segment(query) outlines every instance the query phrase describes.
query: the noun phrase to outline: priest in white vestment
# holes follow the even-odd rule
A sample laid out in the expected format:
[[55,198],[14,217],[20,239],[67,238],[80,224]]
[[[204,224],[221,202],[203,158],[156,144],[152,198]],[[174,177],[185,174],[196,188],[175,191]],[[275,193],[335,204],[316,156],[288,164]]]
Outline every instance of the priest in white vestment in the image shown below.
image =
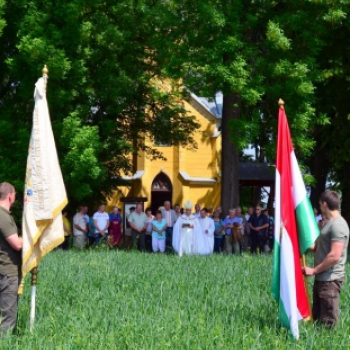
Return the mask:
[[199,246],[201,246],[201,242],[198,241],[201,237],[201,232],[199,223],[197,218],[191,212],[193,206],[191,202],[187,201],[184,206],[185,212],[177,220],[174,226],[173,233],[173,238],[172,242],[173,246],[175,252],[181,256],[184,254],[189,255],[199,254]]
[[198,240],[199,244],[198,254],[207,255],[211,254],[213,253],[214,245],[214,234],[215,228],[214,221],[210,218],[207,215],[207,210],[208,209],[204,208],[200,210],[200,216],[198,220],[201,228],[201,235],[199,241]]

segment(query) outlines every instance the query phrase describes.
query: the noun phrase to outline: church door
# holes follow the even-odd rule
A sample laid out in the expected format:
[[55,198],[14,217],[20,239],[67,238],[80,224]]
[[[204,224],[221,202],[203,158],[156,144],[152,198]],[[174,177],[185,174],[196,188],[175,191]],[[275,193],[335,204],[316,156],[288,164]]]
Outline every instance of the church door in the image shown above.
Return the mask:
[[152,183],[151,192],[151,205],[152,213],[155,214],[159,207],[163,207],[165,201],[169,201],[172,202],[172,186],[171,182],[169,178],[166,174],[162,173],[159,173],[154,179]]

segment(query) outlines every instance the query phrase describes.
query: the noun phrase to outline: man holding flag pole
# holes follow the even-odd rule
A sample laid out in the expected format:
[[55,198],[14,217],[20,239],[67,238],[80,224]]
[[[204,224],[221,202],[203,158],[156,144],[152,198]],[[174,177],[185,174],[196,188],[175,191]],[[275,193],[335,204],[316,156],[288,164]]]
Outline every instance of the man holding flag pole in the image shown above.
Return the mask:
[[315,321],[316,319],[327,328],[333,327],[339,319],[339,299],[341,288],[345,275],[345,266],[347,258],[347,249],[349,238],[349,228],[347,223],[341,215],[339,210],[340,204],[340,200],[336,192],[330,191],[325,191],[320,198],[320,206],[322,214],[326,219],[325,223],[321,230],[321,234],[316,241],[315,250],[314,268],[304,266],[304,274],[307,276],[315,276],[315,280],[313,290],[313,304],[312,313]]

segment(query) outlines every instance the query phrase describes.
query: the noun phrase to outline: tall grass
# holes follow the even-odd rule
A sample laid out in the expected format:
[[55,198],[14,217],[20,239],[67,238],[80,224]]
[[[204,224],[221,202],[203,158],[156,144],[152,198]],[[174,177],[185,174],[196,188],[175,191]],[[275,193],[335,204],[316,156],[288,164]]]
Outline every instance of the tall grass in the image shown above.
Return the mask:
[[120,252],[107,250],[93,250],[84,252],[72,251],[66,252],[56,251],[48,255],[40,266],[37,294],[37,313],[34,332],[29,334],[30,280],[26,281],[25,291],[19,303],[18,333],[0,341],[0,348],[13,349],[199,349],[333,349],[347,348],[350,344],[349,293],[349,283],[344,282],[341,305],[341,323],[333,330],[316,329],[306,322],[300,325],[301,338],[298,342],[290,338],[285,330],[277,327],[277,306],[270,294],[272,256],[253,257],[249,256],[237,257],[233,256],[183,257]]

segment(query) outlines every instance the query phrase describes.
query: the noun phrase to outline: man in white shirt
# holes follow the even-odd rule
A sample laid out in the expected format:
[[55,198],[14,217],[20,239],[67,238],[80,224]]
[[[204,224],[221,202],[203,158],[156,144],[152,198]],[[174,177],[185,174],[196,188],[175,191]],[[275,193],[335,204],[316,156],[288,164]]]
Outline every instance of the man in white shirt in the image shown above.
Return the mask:
[[134,245],[136,241],[138,241],[137,246],[138,244],[138,248],[141,252],[145,252],[146,248],[145,241],[145,230],[147,226],[148,222],[148,220],[146,214],[142,211],[143,207],[144,206],[140,203],[139,202],[136,206],[136,210],[129,216],[128,221],[132,229],[132,245]]
[[87,225],[87,229],[89,230],[89,225],[90,219],[88,213],[88,207],[86,206],[83,207],[84,213],[84,219]]
[[165,201],[164,204],[164,209],[161,209],[162,214],[162,218],[166,220],[167,225],[166,234],[166,251],[171,253],[172,249],[172,245],[173,227],[177,219],[175,211],[171,209],[171,205],[170,201]]
[[73,220],[73,246],[77,248],[81,249],[85,248],[87,237],[87,235],[88,231],[86,222],[84,218],[84,207],[80,206],[78,212],[74,215]]
[[96,232],[96,244],[98,245],[101,239],[102,237],[104,242],[107,245],[108,235],[109,220],[109,216],[105,211],[105,206],[104,204],[100,204],[98,211],[93,215],[93,219]]

